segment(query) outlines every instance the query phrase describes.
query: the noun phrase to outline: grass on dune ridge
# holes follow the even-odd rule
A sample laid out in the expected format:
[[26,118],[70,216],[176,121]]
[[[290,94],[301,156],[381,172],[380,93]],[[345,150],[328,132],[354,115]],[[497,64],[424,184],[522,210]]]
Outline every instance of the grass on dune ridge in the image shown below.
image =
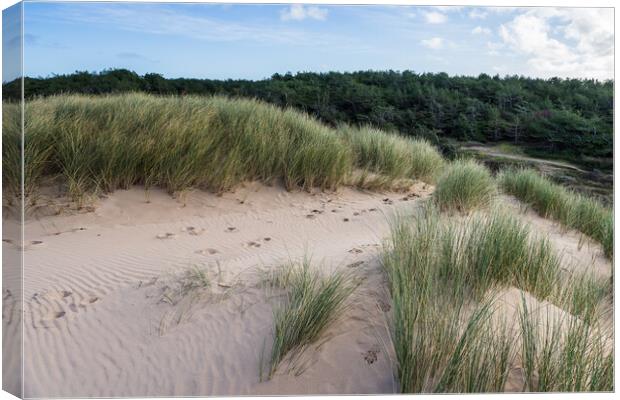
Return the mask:
[[613,214],[612,210],[604,206],[594,199],[572,192],[540,175],[535,171],[528,169],[502,171],[497,178],[500,186],[506,193],[513,195],[530,206],[543,217],[555,219],[566,226],[580,231],[600,243],[606,256],[611,258],[613,254]]
[[[255,100],[191,96],[175,97],[138,94],[103,96],[62,95],[28,101],[25,106],[25,176],[27,193],[31,193],[45,176],[60,176],[74,198],[96,191],[110,191],[136,184],[162,187],[171,192],[196,187],[217,191],[229,190],[245,180],[273,181],[282,180],[287,188],[309,188],[332,189],[349,182],[355,170],[366,168],[371,172],[385,176],[387,183],[399,178],[431,180],[442,165],[442,158],[433,147],[423,140],[412,140],[390,135],[368,128],[342,127],[338,129],[327,127],[308,115],[289,109],[284,110]],[[19,152],[20,140],[19,117],[3,119],[3,152],[4,186],[18,191],[19,186]],[[5,104],[5,115],[18,115],[18,104]]]

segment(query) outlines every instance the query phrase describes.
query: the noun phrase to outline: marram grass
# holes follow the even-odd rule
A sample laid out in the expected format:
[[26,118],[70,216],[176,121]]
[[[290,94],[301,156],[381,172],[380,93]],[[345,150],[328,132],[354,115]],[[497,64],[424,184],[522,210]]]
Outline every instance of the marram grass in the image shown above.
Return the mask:
[[[256,180],[268,183],[279,179],[288,188],[317,188],[328,190],[348,182],[353,173],[364,168],[381,174],[386,185],[398,178],[430,179],[443,162],[438,152],[426,142],[406,139],[367,129],[360,129],[358,137],[349,133],[353,128],[333,129],[305,114],[289,109],[282,109],[255,100],[192,96],[153,96],[142,93],[104,96],[62,95],[28,101],[25,106],[25,187],[27,195],[33,193],[44,178],[58,178],[74,199],[96,191],[107,192],[137,184],[160,187],[173,192],[195,187],[216,191],[229,190],[244,181]],[[4,186],[18,193],[20,182],[20,137],[19,104],[4,104],[7,118],[3,119],[3,156]],[[367,147],[354,144],[367,140],[373,141],[373,155],[365,154]],[[378,140],[370,139],[375,134]]]
[[312,267],[310,260],[306,259],[300,264],[293,264],[288,266],[273,277],[275,286],[285,290],[284,301],[274,312],[274,336],[270,355],[267,376],[271,378],[282,361],[288,356],[291,363],[302,353],[306,346],[316,341],[327,328],[332,323],[342,314],[346,307],[348,298],[358,285],[349,274],[340,271],[324,276],[317,269]]
[[414,178],[432,183],[444,166],[444,161],[440,154],[425,139],[409,138],[393,133],[387,133],[369,126],[358,128],[342,125],[337,129],[353,152],[355,165],[359,168],[393,179],[404,178]]
[[477,209],[488,207],[493,201],[496,191],[495,183],[488,169],[484,166],[472,160],[466,160],[463,159],[455,161],[448,165],[438,179],[434,194],[434,200],[441,210],[468,212]]
[[576,229],[600,243],[606,256],[610,258],[613,256],[613,214],[612,210],[604,206],[597,201],[566,189],[560,185],[554,183],[530,169],[504,170],[497,178],[501,189],[507,193],[513,195],[530,206],[543,217],[555,219],[568,227]]
[[[533,235],[527,226],[511,215],[496,209],[459,218],[447,218],[431,203],[418,214],[412,218],[397,217],[393,223],[391,237],[383,253],[382,260],[387,274],[393,307],[391,336],[396,355],[398,384],[402,393],[437,392],[500,392],[504,390],[510,370],[517,361],[527,373],[524,391],[612,390],[613,356],[602,347],[606,341],[599,334],[608,291],[605,281],[599,281],[586,274],[563,279],[559,259],[547,241]],[[556,325],[545,326],[543,330],[534,330],[522,316],[521,321],[495,320],[492,293],[507,287],[515,287],[532,294],[540,300],[546,300],[564,309],[567,320],[580,322],[568,326],[567,331],[559,331]],[[516,328],[521,334],[530,336],[518,340],[510,330]],[[560,336],[568,338],[563,343],[554,343]],[[534,380],[534,376],[541,376],[546,381]]]
[[579,319],[566,316],[547,316],[543,319],[540,310],[530,310],[523,299],[519,314],[519,322],[521,342],[521,362],[523,366],[525,378],[524,391],[543,392],[581,392],[614,391],[614,361],[612,335],[594,321],[585,322]]
[[476,276],[472,276],[468,266],[452,264],[454,240],[459,240],[434,207],[422,210],[422,215],[410,221],[399,217],[392,225],[392,236],[383,254],[383,262],[388,278],[393,307],[391,334],[396,356],[398,382],[401,393],[439,392],[502,392],[507,379],[512,355],[512,342],[506,324],[492,325],[493,304],[491,299],[483,299],[477,306],[467,294],[472,292],[471,285],[476,285]]

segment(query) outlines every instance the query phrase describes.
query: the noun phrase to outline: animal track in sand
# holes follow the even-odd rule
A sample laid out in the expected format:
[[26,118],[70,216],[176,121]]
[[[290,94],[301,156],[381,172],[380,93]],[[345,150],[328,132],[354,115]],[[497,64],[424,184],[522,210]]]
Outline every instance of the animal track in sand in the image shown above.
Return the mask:
[[9,239],[3,239],[2,241],[6,243],[10,244],[16,247],[17,249],[22,250],[26,250],[32,246],[40,245],[44,243],[43,241],[39,240],[35,240],[24,243],[24,245],[23,246],[16,244],[13,240]]
[[356,268],[365,263],[362,261],[357,261],[347,265],[346,267],[349,268]]
[[205,229],[201,228],[197,228],[193,226],[189,226],[184,228],[181,230],[193,236],[197,236],[203,234],[205,231]]
[[86,307],[99,301],[100,297],[93,295],[88,295],[84,296],[78,295],[69,290],[50,290],[45,292],[33,294],[27,306],[32,310],[33,320],[33,327],[37,328],[41,327],[48,328],[50,327],[49,323],[55,320],[68,316],[67,311],[74,313],[78,313],[82,310],[86,309]]
[[[254,247],[256,248],[261,247],[261,242],[260,244],[261,239],[257,239],[254,241],[247,242],[247,246],[250,247]],[[272,240],[271,237],[265,237],[261,240],[264,242],[269,242]]]
[[380,350],[376,349],[371,349],[362,354],[366,363],[370,365],[377,361]]
[[215,249],[211,248],[206,248],[208,249],[198,250],[194,253],[205,255],[214,255],[219,253],[219,251]]
[[349,222],[350,221],[349,218],[343,218],[343,222]]
[[420,195],[416,193],[410,193],[405,196],[406,197],[401,198],[402,201],[407,201],[417,197],[420,197]]
[[316,216],[324,213],[324,210],[314,209],[312,210],[311,210],[309,214],[306,215],[306,218],[311,219],[315,218]]
[[355,254],[359,254],[363,252],[363,250],[354,247],[354,248],[351,249],[347,252]]
[[237,227],[231,226],[227,228],[226,232],[231,232],[229,233],[235,232],[239,229],[235,228]]
[[176,237],[177,236],[173,233],[169,232],[164,232],[166,233],[161,233],[156,235],[156,238],[159,239],[171,239]]

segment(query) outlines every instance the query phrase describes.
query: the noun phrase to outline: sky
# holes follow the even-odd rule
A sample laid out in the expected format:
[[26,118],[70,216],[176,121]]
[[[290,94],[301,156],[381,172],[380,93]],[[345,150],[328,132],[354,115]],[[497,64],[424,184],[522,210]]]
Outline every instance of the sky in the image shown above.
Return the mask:
[[[26,2],[24,6],[24,71],[26,76],[39,77],[82,71],[99,71],[109,68],[126,68],[141,74],[155,72],[169,78],[182,77],[218,79],[264,79],[276,73],[307,71],[410,70],[417,72],[445,72],[451,75],[521,75],[546,78],[553,76],[604,79],[613,79],[614,28],[612,8],[525,8],[469,7],[281,5],[126,3],[74,3]],[[6,56],[21,42],[5,30],[3,36],[3,51]],[[10,68],[3,73],[3,81],[14,79],[20,72]],[[11,16],[5,9],[3,18],[5,28]]]

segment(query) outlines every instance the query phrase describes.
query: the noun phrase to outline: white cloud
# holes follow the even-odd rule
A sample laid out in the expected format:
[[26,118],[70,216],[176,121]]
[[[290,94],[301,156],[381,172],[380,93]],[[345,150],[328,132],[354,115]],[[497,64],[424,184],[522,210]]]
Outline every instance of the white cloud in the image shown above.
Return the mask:
[[490,50],[486,53],[489,55],[499,55],[499,51],[498,50],[502,49],[504,46],[504,44],[500,42],[487,42],[487,48]]
[[525,55],[527,63],[534,73],[543,76],[563,76],[604,79],[613,78],[614,27],[613,22],[613,9],[589,9],[545,8],[532,10],[517,15],[514,19],[500,27],[500,36],[505,44],[519,54]]
[[67,6],[54,12],[44,13],[44,18],[54,18],[63,22],[105,26],[112,29],[150,34],[179,36],[197,40],[213,42],[225,42],[248,41],[259,43],[280,44],[290,44],[315,47],[320,46],[327,46],[362,52],[368,51],[372,49],[369,45],[350,35],[345,35],[329,32],[313,32],[302,29],[294,25],[285,27],[252,21],[244,23],[225,20],[184,12],[170,8],[148,7],[127,4],[111,6],[103,4],[91,4],[93,6],[76,8]]
[[473,34],[478,34],[489,35],[491,34],[491,30],[489,28],[478,26],[476,26],[472,31]]
[[460,11],[465,7],[463,6],[457,6],[452,5],[448,6],[433,6],[433,8],[441,11],[442,12],[456,12]]
[[489,13],[481,11],[477,9],[474,9],[468,14],[471,19],[485,19]]
[[281,11],[280,16],[282,21],[313,19],[322,21],[327,18],[328,11],[325,9],[313,6],[305,6],[301,4],[293,4],[288,8]]
[[429,39],[425,39],[420,42],[422,45],[426,47],[434,50],[442,48],[444,44],[444,40],[442,38],[438,37],[434,37]]
[[427,23],[434,24],[441,24],[447,21],[447,17],[446,15],[439,12],[433,11],[429,11],[431,12],[425,12],[424,15]]

